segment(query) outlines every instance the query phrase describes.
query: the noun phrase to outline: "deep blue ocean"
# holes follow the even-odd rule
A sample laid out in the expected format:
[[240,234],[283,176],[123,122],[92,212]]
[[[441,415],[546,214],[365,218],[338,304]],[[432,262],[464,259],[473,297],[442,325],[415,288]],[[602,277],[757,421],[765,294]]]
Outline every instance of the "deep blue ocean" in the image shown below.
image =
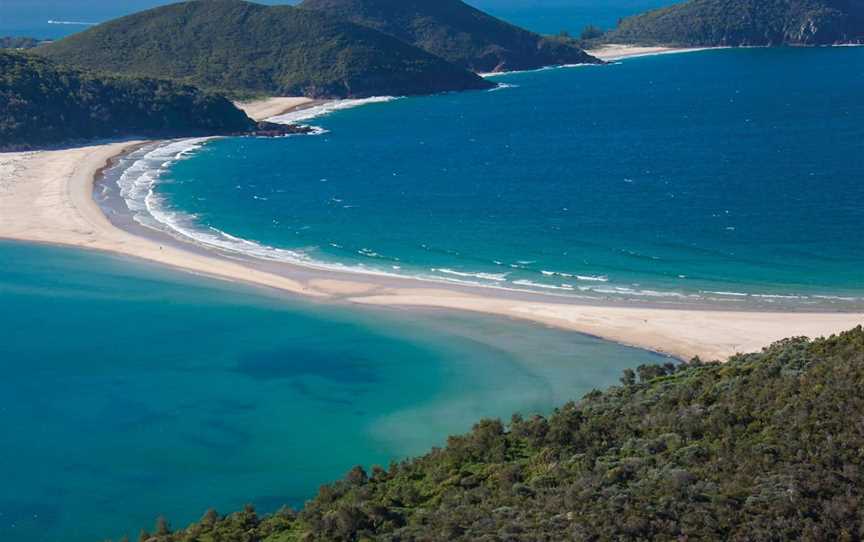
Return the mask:
[[675,303],[861,307],[864,294],[864,100],[864,48],[722,50],[629,59],[612,66],[556,69],[494,77],[503,87],[490,92],[456,93],[367,104],[303,121],[321,128],[325,134],[281,139],[232,138],[213,141],[199,148],[183,143],[158,151],[137,165],[151,177],[136,177],[139,200],[147,195],[155,173],[146,170],[185,150],[185,159],[173,162],[156,182],[147,202],[160,218],[203,242],[278,259],[322,262],[371,272],[405,274],[443,281],[605,299]]

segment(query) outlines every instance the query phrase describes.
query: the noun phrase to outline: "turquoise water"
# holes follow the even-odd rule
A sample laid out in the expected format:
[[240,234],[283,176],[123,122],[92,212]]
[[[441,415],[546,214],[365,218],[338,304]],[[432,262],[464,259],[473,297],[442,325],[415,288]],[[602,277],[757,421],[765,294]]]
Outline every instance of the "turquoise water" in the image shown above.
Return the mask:
[[[186,148],[189,155],[168,168],[149,202],[161,218],[202,241],[277,259],[305,259],[372,271],[569,295],[651,302],[860,307],[864,290],[864,185],[861,181],[864,170],[864,48],[729,50],[631,59],[614,66],[560,69],[495,77],[506,88],[367,104],[307,121],[328,131],[320,136],[282,139],[223,139],[194,150],[184,143],[167,150],[156,164]],[[152,178],[136,184],[142,198]]]
[[547,412],[566,401],[614,383],[623,368],[662,360],[659,356],[581,336],[502,320],[453,314],[370,311],[303,302],[251,289],[224,285],[117,258],[76,251],[0,242],[0,474],[0,540],[20,542],[90,542],[129,533],[132,538],[162,513],[177,527],[198,518],[209,506],[228,512],[250,501],[266,512],[286,503],[297,506],[315,493],[320,484],[338,478],[355,464],[383,464],[443,445],[448,434],[465,431],[482,416],[509,416],[514,412]]

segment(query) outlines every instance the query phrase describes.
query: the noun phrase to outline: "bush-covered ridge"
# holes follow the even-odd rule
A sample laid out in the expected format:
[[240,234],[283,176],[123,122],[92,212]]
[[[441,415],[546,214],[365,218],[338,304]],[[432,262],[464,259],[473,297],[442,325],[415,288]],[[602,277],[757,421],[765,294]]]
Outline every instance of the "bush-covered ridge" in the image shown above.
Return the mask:
[[308,96],[318,98],[365,97],[376,95],[414,95],[456,90],[492,88],[493,84],[442,59],[380,32],[315,11],[285,6],[265,6],[238,0],[191,0],[138,13],[103,24],[40,48],[39,52],[57,60],[80,67],[133,75],[167,77],[205,88],[223,91],[236,95]]
[[679,4],[625,19],[605,37],[607,41],[628,43],[691,46],[825,45],[837,43],[859,42],[864,39],[864,0],[690,0]]
[[579,402],[567,404],[548,418],[513,418],[508,426],[489,420],[479,423],[469,435],[450,438],[446,448],[368,474],[357,466],[342,481],[325,486],[300,514],[287,510],[261,518],[251,508],[223,517],[210,510],[200,522],[173,534],[162,520],[155,534],[142,533],[140,540],[156,542],[405,541],[483,540],[488,541],[635,540],[853,541],[864,537],[864,331],[861,327],[838,336],[811,341],[800,337],[781,341],[759,353],[735,356],[727,363],[651,366],[625,372],[621,387],[590,394]]
[[43,58],[15,51],[0,51],[0,149],[26,148],[76,140],[132,135],[159,136],[211,135],[252,130],[256,124],[225,98],[205,93],[195,88],[162,80],[104,76],[59,66]]
[[534,69],[554,65],[600,62],[571,43],[543,37],[493,17],[458,0],[306,0],[301,4],[302,8],[319,10],[389,34],[454,63],[478,73]]
[[0,37],[0,49],[29,49],[35,47],[41,43],[41,41],[37,39],[28,37]]

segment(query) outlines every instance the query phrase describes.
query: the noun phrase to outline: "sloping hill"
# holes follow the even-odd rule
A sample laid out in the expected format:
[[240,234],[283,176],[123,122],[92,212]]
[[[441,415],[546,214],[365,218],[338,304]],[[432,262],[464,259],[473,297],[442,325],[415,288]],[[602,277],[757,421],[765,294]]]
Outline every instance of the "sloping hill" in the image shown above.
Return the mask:
[[225,98],[205,93],[195,88],[162,80],[121,77],[106,77],[58,66],[43,58],[12,51],[0,51],[0,149],[26,148],[72,140],[129,135],[172,136],[223,134],[251,130],[256,124]]
[[627,43],[699,46],[793,45],[821,45],[861,41],[864,37],[864,0],[692,0],[683,3],[626,19],[606,37],[607,41]]
[[197,524],[172,534],[163,521],[155,534],[142,537],[153,542],[338,541],[426,541],[700,540],[711,541],[861,540],[864,529],[864,331],[861,327],[839,336],[812,341],[798,338],[781,341],[760,353],[733,357],[727,364],[644,366],[624,374],[621,387],[591,393],[579,402],[567,404],[547,419],[514,417],[508,427],[497,421],[481,421],[469,435],[450,438],[447,447],[417,459],[367,473],[358,466],[343,480],[327,486],[298,514],[288,510],[263,518],[250,509],[223,517],[211,511]]
[[24,37],[10,37],[0,37],[0,49],[29,49],[38,46],[41,41],[34,38]]
[[169,77],[187,83],[240,95],[249,94],[292,96],[302,95],[319,98],[425,94],[453,90],[490,88],[492,84],[467,71],[382,33],[314,11],[284,6],[265,6],[238,0],[194,0],[149,10],[109,22],[40,48],[40,54],[75,66],[134,75]]
[[299,7],[326,12],[384,32],[473,71],[482,73],[487,72],[534,69],[552,65],[600,62],[570,43],[552,38],[546,38],[500,20],[470,6],[459,0],[305,0]]

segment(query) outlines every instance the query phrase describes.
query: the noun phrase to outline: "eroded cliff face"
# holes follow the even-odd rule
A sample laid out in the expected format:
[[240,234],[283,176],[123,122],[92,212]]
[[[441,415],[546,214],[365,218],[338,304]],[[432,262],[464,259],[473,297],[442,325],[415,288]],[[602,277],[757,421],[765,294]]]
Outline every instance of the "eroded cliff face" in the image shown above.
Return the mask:
[[820,45],[855,41],[848,16],[836,9],[822,9],[808,12],[799,20],[798,24],[787,27],[783,42],[788,43],[793,43],[813,45]]

